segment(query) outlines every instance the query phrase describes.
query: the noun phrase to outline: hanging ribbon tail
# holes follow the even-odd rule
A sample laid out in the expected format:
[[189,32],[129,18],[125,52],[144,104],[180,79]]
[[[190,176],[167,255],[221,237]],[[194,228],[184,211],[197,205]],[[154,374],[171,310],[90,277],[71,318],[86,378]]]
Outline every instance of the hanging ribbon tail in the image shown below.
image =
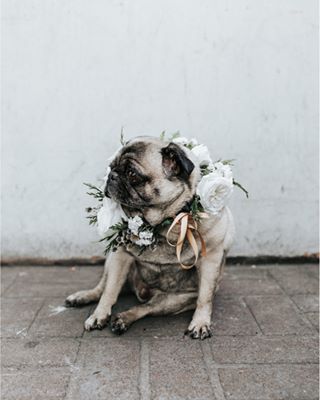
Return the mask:
[[[206,245],[204,240],[198,229],[197,223],[189,213],[179,213],[175,218],[168,230],[166,237],[167,241],[170,246],[176,247],[176,255],[181,267],[184,269],[189,269],[196,265],[197,261],[198,261],[199,251],[198,245],[193,233],[193,232],[197,234],[200,240],[201,244],[201,256],[206,256]],[[193,251],[194,255],[194,261],[192,265],[184,265],[181,261],[181,255],[185,239],[186,237]],[[179,226],[180,230],[176,244],[170,242],[168,237],[171,232],[175,226]],[[201,213],[203,218],[207,218],[209,216],[205,213]]]

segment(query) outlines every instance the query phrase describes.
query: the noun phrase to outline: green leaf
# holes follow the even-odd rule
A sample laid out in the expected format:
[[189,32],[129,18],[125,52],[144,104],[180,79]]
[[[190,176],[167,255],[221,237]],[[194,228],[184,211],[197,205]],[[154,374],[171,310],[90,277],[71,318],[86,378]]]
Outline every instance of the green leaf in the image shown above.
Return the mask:
[[125,146],[126,143],[124,137],[124,130],[122,125],[121,129],[120,138],[120,143],[123,145],[121,146]]
[[170,139],[172,142],[172,140],[177,138],[180,137],[180,132],[178,131],[176,132],[175,132],[171,135]]
[[161,132],[160,136],[160,140],[164,141],[165,139],[165,130]]

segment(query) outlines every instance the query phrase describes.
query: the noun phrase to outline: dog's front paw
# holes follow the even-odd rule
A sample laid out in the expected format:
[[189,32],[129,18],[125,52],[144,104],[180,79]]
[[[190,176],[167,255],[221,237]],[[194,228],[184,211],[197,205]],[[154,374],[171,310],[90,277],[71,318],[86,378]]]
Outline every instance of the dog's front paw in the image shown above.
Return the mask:
[[88,291],[79,291],[77,292],[72,294],[67,297],[65,301],[65,306],[68,307],[79,307],[87,304],[90,302],[90,298],[89,300],[87,294]]
[[95,329],[103,329],[107,324],[110,318],[110,316],[108,315],[104,317],[99,316],[99,315],[94,312],[85,322],[84,324],[85,330],[89,331]]
[[124,333],[128,330],[129,326],[130,325],[126,322],[125,318],[122,317],[121,314],[116,314],[118,315],[115,315],[111,322],[111,331],[116,334],[119,335],[123,334]]
[[185,335],[187,335],[194,339],[199,339],[203,340],[212,336],[212,332],[211,328],[210,323],[204,321],[202,322],[196,322],[192,321],[189,326],[187,330],[185,331]]

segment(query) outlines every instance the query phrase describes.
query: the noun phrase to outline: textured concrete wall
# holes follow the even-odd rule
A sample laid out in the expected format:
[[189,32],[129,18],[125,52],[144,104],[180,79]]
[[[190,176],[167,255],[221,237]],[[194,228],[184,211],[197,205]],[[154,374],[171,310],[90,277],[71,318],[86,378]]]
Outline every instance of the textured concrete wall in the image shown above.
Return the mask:
[[134,0],[71,0],[65,1],[43,0],[3,0],[3,171],[2,252],[4,257],[84,257],[101,254],[95,231],[86,224],[84,208],[90,203],[81,182],[88,181],[95,182],[104,172],[107,157],[118,147],[120,128],[124,126],[127,139],[143,132],[158,135],[164,128],[169,132],[180,130],[183,135],[196,137],[209,145],[214,158],[236,158],[235,176],[251,192],[248,200],[237,190],[231,204],[235,216],[238,234],[232,255],[279,255],[290,256],[317,251],[317,209],[318,179],[317,174],[317,14],[317,0],[201,0]]

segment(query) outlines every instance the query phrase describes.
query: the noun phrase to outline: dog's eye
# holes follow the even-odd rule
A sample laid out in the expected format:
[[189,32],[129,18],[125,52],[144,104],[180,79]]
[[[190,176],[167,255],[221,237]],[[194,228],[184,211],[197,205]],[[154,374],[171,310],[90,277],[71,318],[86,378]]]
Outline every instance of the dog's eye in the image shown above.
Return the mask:
[[139,177],[135,171],[131,169],[130,168],[127,172],[127,174],[129,178],[131,183],[136,184],[134,183],[138,183],[139,179]]

